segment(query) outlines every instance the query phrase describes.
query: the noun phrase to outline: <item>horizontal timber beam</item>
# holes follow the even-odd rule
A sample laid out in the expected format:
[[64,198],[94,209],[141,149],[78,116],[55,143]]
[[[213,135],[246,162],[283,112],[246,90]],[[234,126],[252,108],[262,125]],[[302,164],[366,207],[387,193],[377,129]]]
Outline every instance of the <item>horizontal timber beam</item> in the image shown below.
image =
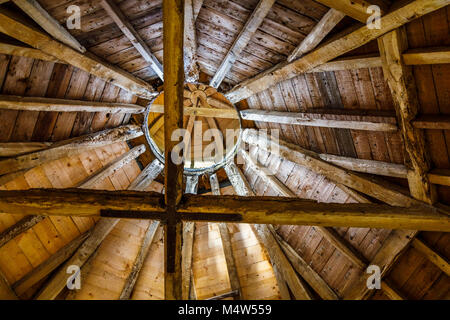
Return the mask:
[[[373,204],[330,204],[291,198],[269,197],[206,196],[205,196],[185,195],[176,210],[186,221],[191,216],[195,220],[208,221],[209,217],[214,221],[229,221],[228,216],[238,216],[237,222],[245,223],[330,226],[345,227],[367,227],[391,229],[407,229],[450,232],[450,217],[439,209],[424,205],[415,205],[408,207],[395,207],[387,205]],[[33,189],[24,191],[0,191],[0,213],[72,216],[101,216],[104,210],[129,211],[130,218],[147,219],[154,219],[156,213],[163,220],[165,213],[165,208],[163,204],[163,195],[156,193],[149,193],[125,191],[106,191],[75,189],[58,190],[44,189]],[[115,217],[112,213],[109,217]]]
[[340,128],[359,130],[394,132],[398,130],[395,117],[373,116],[337,114],[301,113],[272,111],[248,109],[241,111],[241,117],[246,120],[250,120],[262,122],[268,122],[286,124],[319,127]]
[[1,7],[0,9],[0,32],[5,34],[29,45],[36,49],[42,50],[45,53],[53,56],[58,59],[66,62],[82,70],[98,77],[138,96],[145,98],[152,98],[158,94],[151,85],[123,70],[102,61],[97,57],[89,53],[81,53],[64,44],[52,39],[46,34],[30,26],[14,13]]
[[225,95],[233,103],[243,100],[254,94],[262,91],[282,81],[290,79],[302,73],[309,71],[346,53],[358,48],[390,31],[400,27],[405,24],[428,13],[432,12],[448,5],[448,0],[415,0],[385,15],[380,18],[380,29],[369,29],[366,25],[342,37],[321,46],[317,49],[290,63],[283,62],[264,72],[239,84]]
[[40,150],[49,148],[53,144],[50,142],[9,142],[5,143],[0,143],[0,157],[10,157],[15,156],[26,153]]
[[6,95],[0,95],[0,109],[13,110],[38,111],[51,112],[95,112],[118,113],[128,113],[133,114],[145,112],[145,107],[133,104],[86,101],[50,98],[34,97],[26,97]]
[[56,58],[37,49],[20,45],[5,43],[0,43],[0,54],[25,57],[35,59],[52,62],[65,64],[66,63]]

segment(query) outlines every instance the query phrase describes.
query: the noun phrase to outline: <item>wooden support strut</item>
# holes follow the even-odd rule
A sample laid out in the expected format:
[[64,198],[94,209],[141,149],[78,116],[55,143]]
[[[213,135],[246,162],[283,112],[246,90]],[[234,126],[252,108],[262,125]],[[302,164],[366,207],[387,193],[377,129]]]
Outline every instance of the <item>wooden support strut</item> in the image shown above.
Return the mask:
[[184,25],[184,0],[163,0],[163,8],[164,76],[165,74],[164,89],[165,96],[164,103],[165,107],[164,118],[165,164],[165,202],[167,209],[168,220],[164,227],[165,233],[164,242],[166,267],[165,280],[165,298],[169,300],[173,299],[178,300],[182,298],[182,259],[181,255],[182,247],[182,227],[176,216],[176,206],[180,202],[183,191],[183,163],[177,165],[172,158],[172,152],[178,142],[171,139],[174,131],[183,127],[183,121],[184,65],[183,53]]

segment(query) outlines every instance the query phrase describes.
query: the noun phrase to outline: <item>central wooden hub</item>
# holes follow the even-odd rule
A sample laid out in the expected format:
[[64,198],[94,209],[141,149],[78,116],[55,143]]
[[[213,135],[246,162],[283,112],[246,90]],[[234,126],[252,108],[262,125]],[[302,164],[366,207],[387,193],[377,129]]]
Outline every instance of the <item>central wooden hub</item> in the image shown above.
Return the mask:
[[[187,83],[184,89],[184,130],[173,134],[174,141],[180,141],[180,149],[184,140],[184,150],[180,150],[180,155],[184,155],[185,173],[199,174],[208,171],[212,172],[220,168],[230,158],[235,155],[241,132],[241,123],[238,110],[225,97],[214,88],[203,84]],[[144,128],[147,139],[154,153],[160,160],[164,162],[164,91],[153,101],[147,111]]]

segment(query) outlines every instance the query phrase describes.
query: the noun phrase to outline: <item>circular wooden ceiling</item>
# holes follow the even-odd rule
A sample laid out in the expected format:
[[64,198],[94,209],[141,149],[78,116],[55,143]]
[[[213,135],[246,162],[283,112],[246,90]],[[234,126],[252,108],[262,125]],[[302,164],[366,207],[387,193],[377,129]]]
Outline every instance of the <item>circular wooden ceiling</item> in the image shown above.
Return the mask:
[[[184,158],[185,174],[199,174],[215,171],[224,165],[227,160],[234,155],[240,142],[241,128],[241,122],[240,115],[235,106],[213,87],[199,83],[186,83],[184,93],[184,117],[183,130],[173,134],[172,138],[176,141],[180,141],[177,155]],[[148,142],[157,158],[164,163],[164,92],[161,92],[151,103],[147,109],[143,127]]]

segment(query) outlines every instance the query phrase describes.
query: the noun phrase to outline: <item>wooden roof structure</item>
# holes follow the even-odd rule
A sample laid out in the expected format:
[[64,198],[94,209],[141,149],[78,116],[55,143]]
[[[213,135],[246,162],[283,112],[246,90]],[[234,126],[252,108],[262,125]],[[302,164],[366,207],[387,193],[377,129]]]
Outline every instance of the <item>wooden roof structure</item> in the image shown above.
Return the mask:
[[[0,0],[0,299],[324,299],[450,299],[450,217],[450,13],[449,0],[332,0]],[[183,165],[175,164],[170,156],[177,143],[170,138],[173,131],[184,126],[183,120],[197,114],[184,105],[184,83],[217,89],[238,108],[243,127],[238,157],[216,172],[195,176],[183,176]],[[161,163],[151,151],[141,127],[147,106],[163,90],[164,98],[161,120],[152,124],[164,143],[165,163]],[[379,266],[381,273],[381,288],[373,291],[367,287],[367,266]],[[70,265],[80,267],[81,288],[70,290],[67,285]],[[366,23],[372,4],[380,8],[379,28]],[[212,115],[202,114],[206,118],[236,118],[219,106]],[[263,130],[280,135],[260,135]]]

